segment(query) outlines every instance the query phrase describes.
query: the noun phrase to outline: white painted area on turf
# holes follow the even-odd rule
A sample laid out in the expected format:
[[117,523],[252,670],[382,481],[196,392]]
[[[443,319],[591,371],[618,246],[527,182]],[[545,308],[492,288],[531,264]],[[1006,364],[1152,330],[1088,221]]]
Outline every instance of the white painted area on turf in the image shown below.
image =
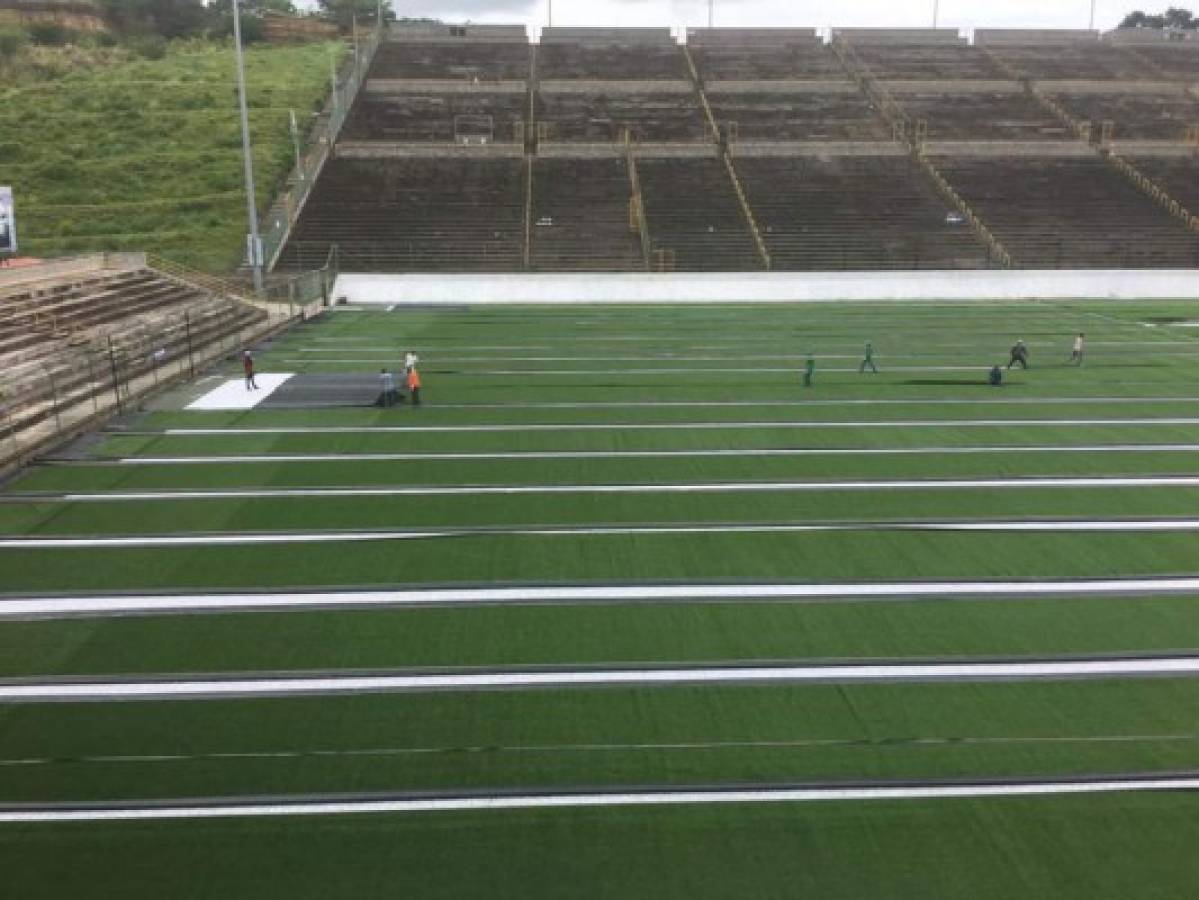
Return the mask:
[[242,410],[254,408],[284,383],[293,377],[293,373],[262,373],[255,376],[255,380],[259,387],[255,390],[247,390],[244,378],[230,379],[189,404],[186,408],[190,410],[209,411],[232,410]]
[[1193,791],[1199,789],[1199,777],[1191,777],[1121,778],[1088,781],[967,783],[889,786],[732,789],[721,788],[610,793],[518,794],[465,796],[440,798],[355,800],[308,800],[219,804],[205,805],[190,801],[174,804],[131,806],[56,807],[39,809],[0,809],[0,824],[15,824],[245,818],[453,812],[471,812],[619,807],[826,802],[854,802],[1074,795],[1166,791]]
[[1177,519],[977,521],[928,522],[924,521],[884,521],[814,524],[719,524],[599,526],[574,526],[570,525],[525,527],[491,526],[417,530],[222,533],[218,534],[140,535],[101,537],[24,537],[0,539],[0,550],[133,548],[272,545],[373,542],[400,540],[427,540],[472,537],[556,537],[696,535],[703,534],[758,534],[932,531],[949,532],[1074,533],[1113,532],[1133,533],[1199,531],[1199,519]]
[[551,423],[418,426],[318,426],[199,428],[171,428],[156,432],[134,430],[130,434],[159,434],[178,437],[234,435],[426,433],[518,433],[541,432],[723,430],[777,430],[782,429],[885,428],[1050,427],[1164,426],[1199,425],[1199,417],[1155,417],[1151,418],[1056,419],[984,419],[851,421],[763,421],[635,423]]
[[1190,453],[1199,452],[1199,444],[1183,444],[1149,445],[1126,444],[1122,445],[925,447],[887,448],[784,448],[628,451],[543,451],[465,452],[264,454],[259,455],[120,457],[112,461],[122,465],[218,465],[252,463],[297,463],[347,461],[442,461],[548,459],[612,459],[716,457],[745,457],[930,455],[1037,453]]
[[302,591],[258,593],[227,593],[33,597],[0,599],[0,618],[42,617],[194,612],[243,612],[253,610],[295,610],[321,608],[346,608],[555,604],[768,601],[828,601],[929,599],[967,597],[993,598],[1038,596],[1061,597],[1132,596],[1199,593],[1199,577],[1176,578],[1084,579],[1056,580],[890,582],[828,583],[654,584],[535,586],[492,588],[430,588],[389,590]]
[[984,489],[1004,490],[1069,488],[1073,489],[1171,487],[1199,487],[1199,476],[1140,476],[1132,477],[1037,477],[1002,479],[908,480],[878,481],[736,482],[655,484],[594,484],[367,487],[277,488],[211,490],[118,491],[51,495],[29,495],[26,499],[37,502],[106,502],[347,497],[448,496],[590,494],[690,494],[817,492],[836,491],[961,490]]
[[597,278],[587,274],[408,274],[398,275],[341,273],[336,280],[333,294],[346,297],[351,304],[447,304],[461,308],[465,296],[471,306],[513,303],[528,304],[650,304],[872,301],[954,301],[1116,299],[1199,299],[1199,270],[1002,270],[818,273],[618,273]]
[[173,680],[0,683],[0,703],[29,703],[148,700],[207,700],[228,697],[256,697],[346,694],[373,692],[418,692],[589,688],[602,687],[756,683],[830,683],[843,684],[913,682],[925,683],[1006,680],[1056,680],[1082,678],[1131,678],[1199,676],[1199,656],[1046,660],[1027,662],[969,662],[804,665],[785,666],[703,666],[671,668],[483,671],[427,674],[300,676],[296,677],[178,678]]

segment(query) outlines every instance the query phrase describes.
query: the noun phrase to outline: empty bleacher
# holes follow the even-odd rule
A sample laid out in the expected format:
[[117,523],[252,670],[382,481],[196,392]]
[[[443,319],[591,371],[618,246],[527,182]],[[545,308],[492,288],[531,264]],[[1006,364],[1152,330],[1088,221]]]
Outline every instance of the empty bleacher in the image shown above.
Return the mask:
[[1066,125],[1017,84],[988,82],[972,87],[968,84],[948,85],[910,86],[891,92],[891,96],[913,122],[926,122],[928,141],[1069,140],[1074,135]]
[[534,164],[531,268],[541,271],[628,271],[645,268],[639,233],[630,229],[631,182],[626,159],[617,158],[567,159],[541,158]]
[[752,237],[723,162],[715,157],[702,158],[642,159],[637,162],[644,206],[653,252],[661,251],[671,256],[677,269],[691,271],[741,271],[761,268]]
[[399,142],[443,142],[492,141],[509,142],[523,140],[526,98],[523,90],[504,92],[472,87],[457,91],[427,91],[415,90],[393,91],[373,90],[369,88],[358,98],[341,134],[346,140],[357,141],[365,140]]
[[597,85],[575,90],[541,88],[535,99],[535,115],[539,130],[547,141],[561,142],[611,143],[625,140],[626,134],[631,142],[694,142],[709,139],[709,132],[693,90],[685,82],[668,89],[644,90],[639,87],[626,88],[617,81],[601,86]]
[[1162,76],[1195,84],[1199,83],[1199,40],[1192,39],[1188,41],[1166,42],[1132,46],[1128,48]]
[[382,79],[444,80],[475,82],[526,81],[530,76],[531,50],[527,41],[457,41],[447,39],[424,41],[385,41],[380,44],[371,68],[371,77]]
[[1163,189],[1173,198],[1189,210],[1192,215],[1199,216],[1199,155],[1192,153],[1182,154],[1138,155],[1130,159],[1137,169]]
[[753,92],[716,87],[708,89],[708,99],[713,115],[723,129],[734,124],[737,141],[871,141],[889,139],[891,134],[868,100],[853,83],[848,81],[841,84],[823,85],[809,91],[761,90]]
[[1012,255],[1015,266],[1023,268],[1112,268],[1193,267],[1199,265],[1199,236],[1185,228],[1100,158],[1090,155],[1043,157],[957,157],[936,160],[940,170]]
[[565,80],[677,80],[689,77],[680,47],[672,39],[668,29],[600,29],[544,28],[537,54],[537,75],[540,81]]
[[977,241],[968,223],[928,185],[919,166],[906,154],[867,156],[843,156],[739,157],[735,166],[776,270],[948,269],[984,267],[987,263],[985,248]]
[[812,80],[827,81],[847,78],[847,74],[835,55],[811,29],[745,29],[689,29],[687,41],[688,50],[702,80],[710,86],[714,82]]
[[1003,68],[1018,77],[1039,81],[1052,80],[1085,81],[1104,80],[1113,81],[1154,80],[1157,76],[1155,70],[1135,53],[1120,45],[1099,41],[1097,32],[1079,31],[1040,31],[1036,30],[980,29],[975,34],[975,41]]
[[1158,86],[1153,91],[1089,92],[1053,93],[1054,97],[1072,117],[1084,122],[1091,122],[1097,134],[1103,122],[1113,122],[1113,137],[1117,140],[1151,140],[1184,141],[1193,129],[1199,129],[1199,100],[1179,88],[1171,89],[1167,86]]
[[1005,78],[1004,72],[993,59],[961,38],[955,29],[840,29],[835,32],[852,47],[857,59],[866,66],[871,77],[881,80],[993,80]]
[[315,268],[314,260],[327,255],[333,243],[339,246],[342,267],[349,270],[401,272],[406,271],[505,271],[523,268],[524,201],[522,164],[519,158],[476,158],[453,156],[350,159],[338,158],[328,162],[279,260],[281,268]]
[[[115,378],[124,383],[194,354],[198,357],[209,345],[263,324],[266,312],[216,291],[132,262],[111,267],[94,266],[67,274],[38,276],[36,268],[29,270],[29,280],[0,285],[0,402],[4,431],[35,442],[51,437],[67,421],[78,421],[99,410],[99,396],[111,397]],[[52,428],[36,431],[48,419]]]

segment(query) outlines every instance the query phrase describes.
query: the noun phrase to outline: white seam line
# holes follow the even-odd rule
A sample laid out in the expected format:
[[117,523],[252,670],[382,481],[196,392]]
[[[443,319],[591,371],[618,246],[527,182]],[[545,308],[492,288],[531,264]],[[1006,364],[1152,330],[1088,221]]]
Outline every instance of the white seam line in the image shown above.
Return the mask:
[[135,595],[27,597],[0,598],[0,618],[92,614],[102,615],[165,612],[229,612],[276,609],[507,605],[562,603],[690,602],[768,600],[837,600],[980,597],[1073,596],[1132,596],[1199,593],[1199,577],[1082,579],[1043,581],[995,581],[840,583],[655,584],[466,588],[444,587],[388,590],[299,591],[252,593],[151,594]]
[[347,453],[278,454],[194,456],[160,456],[116,457],[111,460],[119,465],[179,465],[293,462],[435,460],[560,459],[601,459],[829,456],[854,456],[955,455],[1029,453],[1156,453],[1165,452],[1188,453],[1199,452],[1199,444],[1172,444],[1160,445],[1126,444],[1122,445],[917,447],[893,448],[771,448],[687,450],[447,452]]
[[362,814],[403,814],[443,812],[615,807],[909,800],[1071,795],[1163,791],[1191,791],[1199,789],[1199,776],[1148,778],[1115,778],[1098,781],[1026,782],[855,787],[730,789],[537,794],[440,798],[278,802],[75,808],[0,809],[0,824],[281,817]]
[[978,682],[996,680],[1052,680],[1082,678],[1129,678],[1199,676],[1199,656],[1136,659],[1123,658],[1021,662],[886,664],[833,664],[813,666],[721,666],[633,669],[554,671],[505,671],[396,675],[330,675],[306,677],[217,678],[142,681],[18,683],[0,683],[0,703],[46,703],[90,701],[163,700],[208,700],[224,698],[349,694],[369,692],[416,692],[584,688],[630,686],[636,687],[746,683],[821,684]]
[[527,495],[687,494],[855,491],[1017,490],[1022,489],[1188,487],[1199,487],[1199,476],[1071,477],[992,479],[807,482],[766,482],[666,484],[609,484],[347,487],[204,490],[120,491],[86,493],[8,495],[8,499],[37,503],[62,502],[104,502],[345,497]]
[[1077,419],[991,419],[935,420],[833,421],[693,422],[645,423],[553,423],[452,426],[321,426],[295,427],[168,428],[159,432],[134,430],[123,434],[139,436],[159,435],[181,437],[194,436],[308,434],[435,433],[586,431],[724,430],[771,429],[982,427],[1019,427],[1162,426],[1198,425],[1199,417],[1172,417],[1165,418]]
[[929,532],[1083,533],[1106,532],[1138,533],[1153,532],[1190,532],[1199,530],[1199,519],[1179,519],[1149,520],[1039,520],[983,522],[892,522],[805,524],[736,524],[608,526],[456,527],[437,530],[405,530],[231,533],[213,534],[135,535],[100,537],[25,537],[0,539],[0,550],[118,548],[130,548],[270,545],[373,542],[399,540],[426,540],[472,537],[565,537],[641,535],[754,534],[878,532]]

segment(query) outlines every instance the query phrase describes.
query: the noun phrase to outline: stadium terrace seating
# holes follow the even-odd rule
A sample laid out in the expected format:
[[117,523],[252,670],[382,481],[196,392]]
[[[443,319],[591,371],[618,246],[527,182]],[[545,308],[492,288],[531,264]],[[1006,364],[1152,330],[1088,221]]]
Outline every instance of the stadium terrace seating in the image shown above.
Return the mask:
[[1199,155],[1191,153],[1184,155],[1141,155],[1129,159],[1136,167],[1194,215],[1199,216]]
[[503,271],[523,268],[524,214],[522,161],[518,158],[478,158],[450,156],[330,160],[315,187],[280,259],[281,268],[313,268],[312,261],[327,254],[332,244],[339,245],[342,268],[353,271]]
[[626,160],[622,158],[574,159],[540,158],[534,165],[533,192],[532,268],[543,271],[630,271],[644,268],[640,236],[629,227],[630,177]]
[[758,269],[762,267],[740,205],[722,161],[714,157],[703,158],[639,159],[637,165],[646,217],[653,251],[673,251],[676,268],[688,271],[737,271]]
[[618,83],[609,83],[608,88],[594,91],[550,91],[544,88],[535,97],[535,115],[538,127],[549,141],[600,143],[622,141],[626,131],[633,142],[683,141],[688,142],[703,141],[710,135],[694,93],[690,87],[681,82],[677,91],[625,92]]
[[1199,40],[1186,41],[1128,46],[1134,54],[1142,59],[1156,71],[1159,76],[1199,84]]
[[358,98],[342,132],[343,138],[349,140],[371,140],[397,142],[514,141],[523,140],[523,125],[527,100],[524,91],[500,93],[472,88],[464,91],[446,92],[424,92],[420,91],[388,92],[366,91]]
[[1064,157],[959,157],[936,160],[938,168],[1011,254],[1015,266],[1025,268],[1134,268],[1199,266],[1199,235],[1189,231],[1099,157],[1091,155]]
[[891,97],[914,122],[927,122],[927,140],[986,140],[1066,140],[1075,138],[1073,132],[1033,97],[1013,83],[1010,87],[997,86],[992,89],[964,89],[964,85],[931,85],[926,89],[912,86],[901,91],[891,91]]
[[1164,140],[1181,141],[1186,138],[1188,129],[1199,126],[1199,100],[1179,90],[1168,93],[1130,92],[1094,93],[1054,93],[1054,98],[1077,120],[1093,122],[1097,134],[1101,122],[1110,121],[1114,123],[1114,139],[1119,140]]
[[847,74],[834,53],[818,38],[813,30],[801,29],[690,29],[688,33],[688,50],[701,78],[707,83],[724,81],[797,80],[838,80],[847,78]]
[[976,44],[984,49],[1002,66],[1018,77],[1036,80],[1107,80],[1130,81],[1159,79],[1158,73],[1135,53],[1120,45],[1099,41],[1096,32],[1052,32],[993,30],[981,29],[976,32]]
[[773,270],[948,269],[985,267],[986,251],[973,234],[970,226],[931,188],[918,165],[908,155],[739,157],[735,167],[771,256]]
[[871,77],[882,80],[995,80],[1005,78],[1003,70],[988,56],[977,48],[969,45],[955,30],[899,29],[842,29],[835,32],[852,46],[856,58],[868,68]]
[[603,79],[671,80],[687,77],[685,61],[678,46],[646,47],[610,46],[560,43],[556,44],[542,44],[537,53],[537,73],[540,80]]
[[522,81],[530,78],[531,62],[531,48],[525,42],[454,42],[450,41],[410,42],[384,41],[379,47],[370,70],[370,76],[377,79],[458,80],[471,82]]
[[821,85],[823,89],[804,92],[731,92],[712,87],[706,92],[713,115],[723,130],[731,123],[736,123],[736,140],[811,141],[865,141],[890,139],[890,132],[869,101],[851,81],[842,85]]
[[59,410],[112,391],[111,366],[118,365],[122,379],[136,377],[187,353],[261,323],[267,314],[256,308],[148,269],[136,266],[117,270],[101,269],[41,279],[0,289],[0,393],[5,399],[5,430],[19,431],[53,416]]

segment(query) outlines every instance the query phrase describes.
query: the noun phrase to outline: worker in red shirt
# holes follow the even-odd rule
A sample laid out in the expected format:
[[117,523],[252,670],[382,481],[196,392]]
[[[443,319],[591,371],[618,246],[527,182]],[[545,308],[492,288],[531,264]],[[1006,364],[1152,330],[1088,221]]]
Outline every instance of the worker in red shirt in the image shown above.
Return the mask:
[[407,385],[413,406],[420,406],[420,394],[421,382],[419,374],[415,366],[413,366],[407,370]]
[[255,369],[253,357],[250,351],[246,350],[243,357],[243,365],[245,376],[245,384],[247,390],[257,390],[258,388],[255,379]]

